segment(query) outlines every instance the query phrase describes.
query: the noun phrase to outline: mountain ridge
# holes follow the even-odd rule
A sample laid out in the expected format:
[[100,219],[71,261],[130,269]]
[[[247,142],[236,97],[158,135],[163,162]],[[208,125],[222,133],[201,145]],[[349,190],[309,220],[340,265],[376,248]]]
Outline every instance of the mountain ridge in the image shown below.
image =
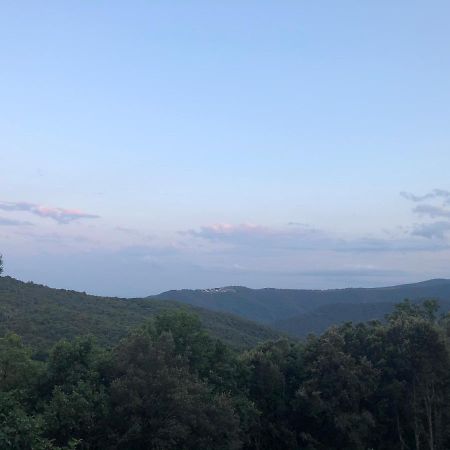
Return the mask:
[[405,283],[385,286],[373,287],[351,287],[353,286],[342,288],[327,288],[321,289],[317,288],[313,289],[301,288],[275,288],[271,287],[253,288],[242,285],[228,285],[209,288],[199,288],[191,289],[187,288],[177,289],[173,289],[156,294],[147,296],[144,298],[149,298],[173,292],[209,292],[213,293],[218,292],[226,292],[232,290],[266,291],[270,290],[277,291],[288,291],[325,292],[336,291],[359,290],[382,289],[388,289],[402,287],[436,286],[446,284],[450,284],[450,278],[434,278],[426,280],[410,283]]
[[54,343],[63,338],[70,339],[82,335],[90,334],[95,336],[102,345],[114,345],[132,329],[139,326],[156,314],[169,310],[183,310],[197,314],[205,327],[212,336],[220,339],[237,349],[249,348],[265,340],[278,338],[281,334],[265,326],[231,314],[212,311],[171,301],[167,302],[142,298],[126,298],[93,296],[85,293],[71,290],[50,288],[44,285],[22,281],[6,276],[0,278],[0,337],[11,331],[21,336],[27,344],[45,353]]
[[[440,300],[444,309],[450,301],[450,279],[437,278],[414,283],[382,287],[365,288],[317,289],[284,289],[268,288],[254,289],[238,286],[227,286],[219,288],[191,290],[187,289],[167,291],[152,297],[162,300],[172,299],[183,303],[197,306],[217,311],[226,311],[270,326],[277,329],[302,337],[310,332],[320,332],[324,331],[325,324],[331,324],[327,317],[326,307],[339,304],[346,312],[347,316],[338,314],[341,320],[336,322],[381,319],[390,312],[395,304],[407,299],[415,301],[432,298]],[[319,321],[321,326],[316,322],[319,313],[321,317]],[[383,307],[376,307],[377,304],[386,305]],[[299,326],[294,326],[296,319]],[[360,306],[367,305],[366,309]]]
[[274,339],[287,334],[302,338],[311,333],[320,333],[330,326],[349,321],[360,322],[371,320],[381,320],[393,309],[394,305],[407,298],[417,301],[432,297],[441,301],[442,311],[450,310],[450,279],[433,279],[411,284],[374,288],[352,288],[317,290],[305,290],[266,288],[254,289],[241,286],[227,286],[219,288],[190,290],[175,290],[144,298],[128,298],[95,296],[73,290],[49,288],[45,285],[22,281],[6,276],[0,278],[0,336],[12,331],[24,337],[25,342],[44,350],[61,338],[70,339],[83,334],[93,334],[103,345],[115,344],[130,331],[154,315],[167,310],[185,310],[198,314],[211,335],[221,339],[237,349],[249,348],[267,339]]

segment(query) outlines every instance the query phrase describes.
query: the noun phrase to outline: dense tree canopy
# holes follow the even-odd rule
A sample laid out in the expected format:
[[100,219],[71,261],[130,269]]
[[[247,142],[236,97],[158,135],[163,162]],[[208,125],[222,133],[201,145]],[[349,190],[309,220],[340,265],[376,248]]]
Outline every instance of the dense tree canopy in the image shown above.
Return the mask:
[[280,337],[280,333],[265,326],[231,315],[192,307],[165,300],[147,299],[125,299],[94,296],[81,292],[51,288],[30,282],[23,282],[4,275],[0,280],[0,337],[11,331],[21,336],[24,342],[42,353],[43,357],[47,356],[50,349],[55,343],[62,339],[72,340],[78,336],[93,335],[99,344],[105,347],[113,347],[133,329],[141,325],[147,320],[166,311],[175,311],[184,310],[194,313],[200,320],[205,330],[212,336],[219,338],[234,349],[243,350],[251,348],[262,342]]
[[17,335],[8,335],[0,339],[0,448],[5,450],[84,449],[164,450],[233,449],[259,450],[272,449],[315,450],[414,449],[444,450],[450,448],[450,316],[437,318],[437,304],[430,301],[418,305],[407,302],[400,304],[384,323],[348,324],[331,328],[321,336],[311,336],[304,342],[281,340],[267,342],[251,350],[239,354],[206,333],[197,317],[184,312],[166,312],[132,333],[113,349],[102,349],[89,337],[57,342],[46,361],[38,361]]

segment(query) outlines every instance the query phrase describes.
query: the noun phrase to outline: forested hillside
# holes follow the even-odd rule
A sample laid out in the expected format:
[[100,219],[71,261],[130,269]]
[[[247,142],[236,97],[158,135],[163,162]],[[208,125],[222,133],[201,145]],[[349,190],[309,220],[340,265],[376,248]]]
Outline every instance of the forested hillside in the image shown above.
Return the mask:
[[269,328],[229,314],[220,313],[173,302],[166,302],[150,299],[128,299],[97,297],[74,291],[50,288],[32,283],[25,283],[9,277],[0,277],[0,337],[11,331],[23,337],[24,342],[31,345],[36,349],[45,352],[62,337],[70,339],[87,334],[94,335],[100,344],[106,346],[115,344],[133,328],[141,324],[150,317],[165,310],[185,309],[198,314],[204,326],[214,337],[218,337],[233,347],[242,349],[251,347],[268,339],[276,338],[279,334]]
[[432,298],[440,301],[442,311],[450,311],[450,280],[438,279],[418,283],[380,288],[355,288],[322,290],[266,289],[251,289],[243,287],[229,287],[213,289],[168,291],[152,298],[169,299],[218,311],[229,312],[270,326],[297,336],[305,336],[310,333],[321,333],[331,325],[351,321],[356,322],[377,319],[383,319],[386,314],[391,312],[395,303],[408,299],[415,301]]
[[[386,302],[380,302],[378,303],[340,303],[324,305],[302,314],[286,319],[274,322],[270,324],[272,328],[303,339],[311,333],[318,334],[322,333],[330,327],[334,325],[339,325],[348,322],[358,323],[376,320],[384,321],[386,316],[392,312],[396,303]],[[438,312],[443,313],[450,311],[450,301],[441,300],[439,303],[440,307]],[[420,303],[419,299],[412,302],[415,303]]]
[[285,339],[267,342],[238,355],[220,341],[212,339],[204,330],[199,319],[186,313],[174,311],[157,316],[111,349],[98,348],[90,339],[79,338],[72,342],[62,341],[56,344],[46,362],[35,361],[16,335],[10,335],[0,340],[0,449],[5,450],[145,450],[301,450],[376,450],[409,449],[449,450],[450,446],[450,387],[450,315],[439,320],[435,303],[430,301],[418,306],[406,301],[398,306],[386,322],[333,327],[321,336],[311,337],[303,344]]

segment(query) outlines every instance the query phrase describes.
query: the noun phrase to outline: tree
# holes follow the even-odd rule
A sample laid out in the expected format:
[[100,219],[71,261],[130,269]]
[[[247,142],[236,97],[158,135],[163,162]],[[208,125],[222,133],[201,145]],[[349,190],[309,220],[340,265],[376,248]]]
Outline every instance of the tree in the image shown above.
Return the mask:
[[109,412],[109,401],[104,381],[105,376],[103,366],[108,364],[107,356],[95,345],[92,339],[88,338],[79,338],[72,342],[62,341],[55,345],[48,360],[46,375],[41,387],[41,394],[46,400],[43,410],[44,425],[43,429],[44,435],[60,446],[69,446],[74,439],[81,441],[81,449],[90,448],[101,448],[105,438],[106,422]]
[[448,347],[443,330],[436,326],[432,303],[428,302],[413,310],[401,310],[390,316],[386,331],[384,354],[385,366],[383,383],[384,395],[392,404],[392,411],[396,411],[396,423],[388,417],[384,418],[386,423],[397,427],[401,448],[427,448],[431,450],[448,448],[447,424],[449,420],[448,402],[450,398],[450,363]]
[[14,390],[21,390],[29,388],[39,374],[40,364],[31,359],[31,351],[23,345],[20,336],[13,334],[9,334],[0,339],[0,391],[6,392]]
[[23,345],[19,336],[10,333],[0,339],[0,449],[11,450],[223,450],[342,450],[376,449],[381,450],[450,450],[450,315],[438,318],[438,305],[434,300],[421,303],[403,302],[382,322],[374,321],[364,324],[346,323],[301,343],[285,339],[265,343],[240,355],[207,335],[198,318],[184,312],[162,314],[124,339],[113,349],[101,349],[90,337],[56,343],[46,360],[38,361],[33,351]]
[[248,388],[248,397],[254,404],[258,414],[257,421],[247,433],[247,444],[245,449],[278,450],[289,448],[299,448],[295,427],[295,420],[291,405],[291,400],[299,387],[302,374],[301,361],[301,347],[284,339],[274,342],[268,342],[245,354],[242,358],[250,370],[246,381]]
[[0,276],[3,272],[3,257],[1,253],[0,256]]
[[47,440],[41,437],[42,422],[37,417],[27,414],[20,402],[16,397],[15,393],[7,392],[0,392],[0,448],[4,450],[49,450],[54,448]]
[[240,449],[239,432],[239,421],[227,396],[214,394],[208,385],[189,371],[189,363],[176,352],[177,344],[170,332],[163,332],[159,337],[153,337],[144,331],[122,342],[114,352],[114,372],[110,389],[112,412],[110,421],[111,431],[111,446],[103,448],[146,450],[168,450],[176,448],[182,450],[213,449]]
[[306,442],[312,444],[314,448],[332,450],[339,449],[354,450],[366,448],[375,426],[375,422],[369,407],[371,398],[377,386],[378,372],[366,357],[352,354],[348,349],[348,340],[353,338],[355,333],[343,326],[339,328],[332,328],[318,338],[311,337],[306,344],[303,359],[305,374],[305,379],[296,394],[295,407],[299,422],[307,429],[304,435]]
[[174,349],[175,354],[186,359],[189,364],[189,370],[197,375],[201,378],[207,378],[209,374],[211,365],[211,358],[214,351],[214,342],[202,326],[200,319],[197,315],[182,311],[168,311],[158,315],[149,325],[148,330],[156,339],[164,333],[170,333],[173,341]]

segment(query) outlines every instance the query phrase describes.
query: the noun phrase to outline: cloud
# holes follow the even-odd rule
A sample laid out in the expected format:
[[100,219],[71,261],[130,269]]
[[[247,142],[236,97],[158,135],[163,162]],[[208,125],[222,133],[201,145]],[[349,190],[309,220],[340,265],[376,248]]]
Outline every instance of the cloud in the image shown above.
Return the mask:
[[36,234],[28,234],[28,236],[33,238],[37,242],[46,243],[44,244],[50,243],[54,243],[59,245],[57,246],[64,246],[69,244],[78,243],[94,243],[96,242],[86,236],[78,235],[73,236],[65,234],[55,233],[46,233]]
[[426,194],[420,196],[409,192],[400,192],[400,195],[406,199],[415,202],[420,202],[432,199],[441,198],[445,200],[445,203],[450,204],[450,191],[445,190],[441,189],[433,189],[432,191]]
[[[450,218],[450,191],[439,189],[435,189],[430,192],[420,196],[405,192],[400,193],[405,198],[419,204],[414,207],[412,212],[421,216],[426,216],[433,219],[440,218]],[[450,221],[441,220],[429,223],[423,223],[414,225],[410,234],[412,236],[421,237],[434,242],[435,245],[449,246],[446,242],[447,235],[450,230]],[[425,203],[420,203],[425,201],[431,201],[436,200],[440,205]]]
[[384,239],[368,237],[370,238],[348,239],[339,243],[333,250],[341,252],[369,253],[390,252],[398,252],[402,253],[409,252],[435,252],[449,249],[450,246],[444,242],[430,242],[427,236],[417,233],[413,234],[409,237]]
[[33,225],[32,223],[25,221],[23,221],[12,219],[1,217],[0,218],[0,226],[29,226]]
[[265,269],[243,266],[235,264],[231,266],[222,266],[206,267],[202,269],[216,272],[242,274],[256,274],[265,276],[296,277],[344,278],[355,277],[387,277],[405,275],[406,271],[395,269],[382,269],[371,266],[359,266],[338,268],[308,269],[300,270],[302,269]]
[[262,254],[277,251],[286,251],[297,252],[303,250],[364,253],[383,252],[406,252],[439,251],[450,248],[445,242],[430,242],[426,234],[416,233],[412,236],[383,238],[373,237],[349,238],[341,238],[321,230],[302,227],[274,228],[244,224],[239,225],[221,224],[202,227],[198,230],[188,230],[186,234],[214,243],[225,244],[238,251],[250,251],[255,254]]
[[262,249],[282,249],[287,250],[310,249],[322,246],[328,238],[319,231],[311,228],[299,227],[283,229],[272,228],[258,225],[246,224],[235,225],[225,224],[214,224],[216,225],[204,226],[197,230],[189,230],[184,233],[192,236],[213,242],[242,247],[254,247]]
[[450,230],[450,222],[441,221],[431,223],[418,225],[412,232],[413,235],[422,237],[430,239],[435,239],[444,240],[447,234]]
[[323,277],[339,278],[341,277],[345,278],[362,277],[383,277],[402,276],[408,274],[405,271],[396,269],[383,269],[368,267],[361,267],[357,268],[329,269],[318,270],[314,270],[293,272],[293,275],[316,277],[322,278]]
[[444,208],[439,206],[425,204],[421,204],[416,206],[413,210],[414,213],[422,215],[427,215],[433,218],[442,217],[450,217],[450,210]]
[[301,227],[308,228],[309,226],[308,224],[300,222],[299,222],[292,221],[287,223],[288,226]]
[[146,241],[152,240],[153,236],[149,234],[145,233],[140,230],[132,228],[119,226],[117,226],[113,229],[120,232],[133,238],[140,239]]
[[27,202],[0,202],[0,210],[6,211],[27,212],[43,218],[49,218],[60,224],[67,224],[82,219],[94,219],[99,217],[98,215],[88,214],[76,209],[68,209],[56,207],[48,207]]

